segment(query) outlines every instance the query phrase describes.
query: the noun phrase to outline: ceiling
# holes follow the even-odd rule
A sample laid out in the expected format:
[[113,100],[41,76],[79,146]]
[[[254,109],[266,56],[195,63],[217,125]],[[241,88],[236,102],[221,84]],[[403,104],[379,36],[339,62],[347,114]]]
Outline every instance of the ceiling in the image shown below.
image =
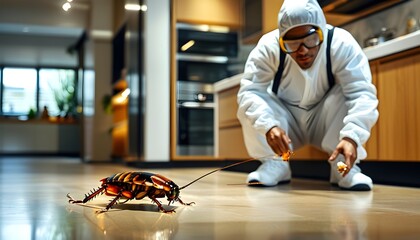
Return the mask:
[[6,23],[0,23],[0,34],[25,35],[51,36],[64,37],[77,37],[81,35],[84,30],[81,28],[67,28],[52,26],[33,25],[29,24]]
[[72,7],[67,12],[62,9],[62,5],[67,2],[64,0],[0,0],[0,34],[20,34],[46,36],[71,37],[80,36],[84,29],[86,29],[88,22],[90,4],[90,0],[72,0]]
[[89,25],[90,4],[90,0],[73,0],[71,9],[66,12],[62,9],[62,5],[68,0],[0,0],[0,65],[35,66],[75,66],[77,63],[77,56],[69,54],[67,49],[71,46],[75,44]]

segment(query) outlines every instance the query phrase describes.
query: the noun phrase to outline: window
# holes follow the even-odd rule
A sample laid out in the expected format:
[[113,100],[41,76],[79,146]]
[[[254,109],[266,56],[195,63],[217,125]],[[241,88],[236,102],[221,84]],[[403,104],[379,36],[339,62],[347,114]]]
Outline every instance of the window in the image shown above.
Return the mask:
[[31,110],[37,115],[47,106],[50,116],[63,115],[69,113],[75,113],[77,104],[76,95],[76,73],[74,69],[44,68],[39,69],[33,68],[18,68],[4,67],[0,74],[1,84],[0,102],[1,106],[0,115],[9,116],[27,116]]
[[83,111],[85,116],[93,116],[95,112],[94,102],[95,94],[94,89],[95,85],[95,72],[92,70],[86,69],[84,73],[84,79],[83,88],[85,89],[83,103]]
[[3,115],[24,115],[28,114],[31,109],[36,111],[36,100],[37,78],[37,73],[36,69],[30,68],[4,68],[2,76],[3,76],[2,89],[2,111]]
[[38,109],[42,109],[46,106],[51,116],[56,116],[64,114],[69,112],[74,114],[76,105],[75,92],[75,71],[71,70],[61,69],[40,69],[39,74],[39,102]]

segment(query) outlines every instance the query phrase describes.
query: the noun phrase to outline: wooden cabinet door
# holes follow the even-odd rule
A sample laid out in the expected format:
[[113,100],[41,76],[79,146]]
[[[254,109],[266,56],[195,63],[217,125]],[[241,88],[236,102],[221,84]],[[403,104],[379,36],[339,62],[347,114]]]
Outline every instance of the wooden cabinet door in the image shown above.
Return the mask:
[[[281,7],[284,1],[280,0],[272,1],[274,0],[257,0],[261,2],[261,9],[244,9],[243,13],[244,17],[243,25],[247,22],[252,22],[252,19],[246,19],[249,18],[257,18],[255,17],[262,18],[257,20],[261,22],[261,29],[253,29],[256,31],[252,34],[247,36],[243,39],[243,43],[250,44],[257,43],[263,34],[267,33],[273,30],[277,29],[278,23],[278,14]],[[244,15],[248,12],[250,16]],[[247,28],[247,25],[242,27]],[[243,5],[246,7],[246,4]],[[252,4],[249,6],[253,6]],[[255,12],[260,11],[262,12]],[[252,1],[254,0],[249,0]]]
[[[365,145],[366,150],[367,152],[367,156],[366,160],[379,160],[378,151],[378,132],[379,118],[378,121],[376,125],[371,129],[371,134],[369,139]],[[377,88],[378,86],[377,79],[378,73],[377,75],[378,67],[378,63],[379,62],[375,61],[370,64],[370,65],[372,76],[372,82]]]
[[326,160],[330,157],[329,156],[326,152],[321,151],[314,147],[309,145],[307,145],[295,151],[292,157],[290,158],[293,160]]
[[409,161],[420,161],[420,153],[419,149],[420,145],[420,78],[420,55],[418,50],[417,54],[413,54],[399,58],[381,62],[378,66],[378,93],[379,103],[378,142],[379,146],[378,151],[378,155],[379,159],[396,161],[400,160]]
[[263,0],[263,4],[262,8],[263,12],[262,18],[263,26],[263,33],[267,33],[278,28],[278,14],[282,5],[284,1],[285,0],[275,0],[277,1],[269,0]]
[[235,28],[239,28],[241,26],[242,18],[242,4],[241,0],[175,0],[174,3],[176,18],[176,22],[181,22],[195,24],[201,24],[220,25],[227,26]]
[[240,123],[236,116],[237,111],[238,107],[237,102],[237,94],[240,86],[236,86],[222,91],[217,94],[217,117],[218,125],[216,128],[218,132],[216,145],[218,149],[218,157],[225,159],[245,159],[249,158],[245,145],[242,132],[242,128]]

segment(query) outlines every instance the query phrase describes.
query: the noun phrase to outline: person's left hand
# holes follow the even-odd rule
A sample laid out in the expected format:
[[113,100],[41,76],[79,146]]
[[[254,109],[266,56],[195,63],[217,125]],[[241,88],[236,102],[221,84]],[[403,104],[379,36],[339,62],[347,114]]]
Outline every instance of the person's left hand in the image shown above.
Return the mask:
[[357,158],[357,145],[352,139],[344,137],[339,143],[334,151],[331,155],[329,159],[329,161],[334,161],[337,157],[339,154],[343,154],[345,161],[344,163],[348,166],[346,170],[343,173],[343,177],[347,175],[350,170],[353,166]]

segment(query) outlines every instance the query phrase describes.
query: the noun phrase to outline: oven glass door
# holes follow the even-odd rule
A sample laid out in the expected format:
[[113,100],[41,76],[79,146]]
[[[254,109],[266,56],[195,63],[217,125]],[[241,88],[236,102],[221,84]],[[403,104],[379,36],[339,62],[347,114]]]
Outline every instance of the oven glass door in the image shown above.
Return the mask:
[[194,30],[182,29],[178,29],[178,53],[194,54],[198,54],[215,56],[219,56],[236,57],[238,53],[238,34],[235,32],[222,33],[218,32],[198,31]]
[[214,83],[230,76],[228,69],[227,63],[202,62],[192,61],[178,60],[178,81],[185,81],[205,83]]
[[178,107],[178,154],[185,155],[214,155],[214,109],[205,107],[197,107],[192,106],[188,107]]

